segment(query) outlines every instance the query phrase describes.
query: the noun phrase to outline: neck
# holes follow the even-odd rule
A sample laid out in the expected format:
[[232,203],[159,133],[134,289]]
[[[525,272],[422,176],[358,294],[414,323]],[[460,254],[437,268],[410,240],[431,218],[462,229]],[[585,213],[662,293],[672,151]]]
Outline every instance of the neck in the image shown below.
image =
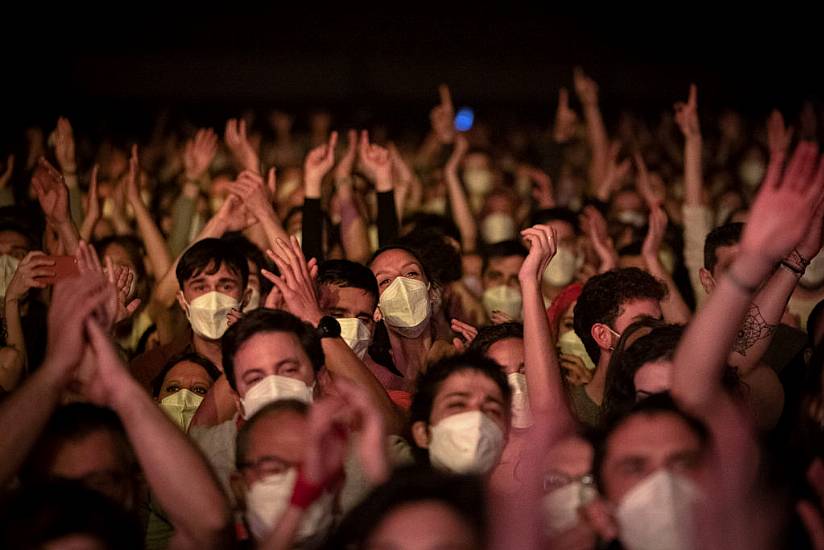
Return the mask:
[[432,343],[431,327],[428,325],[419,336],[414,338],[408,338],[395,333],[389,326],[388,329],[393,358],[396,368],[404,377],[410,381],[414,381],[419,373],[423,370],[428,352],[431,347]]
[[194,350],[198,353],[204,356],[213,362],[222,373],[222,360],[220,340],[212,340],[206,339],[196,334],[193,334],[192,343]]
[[608,366],[611,356],[611,352],[601,350],[601,354],[592,379],[585,387],[585,391],[592,400],[599,405],[602,405],[605,388]]

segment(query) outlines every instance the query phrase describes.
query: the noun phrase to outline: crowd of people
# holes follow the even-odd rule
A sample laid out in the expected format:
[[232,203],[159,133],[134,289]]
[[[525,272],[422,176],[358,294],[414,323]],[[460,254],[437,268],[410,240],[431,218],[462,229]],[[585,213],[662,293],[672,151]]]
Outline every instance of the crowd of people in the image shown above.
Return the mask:
[[338,128],[331,113],[314,111],[304,132],[295,132],[295,116],[275,110],[263,123],[250,112],[226,122],[222,135],[190,123],[158,125],[149,137],[84,135],[82,120],[59,119],[55,128],[30,128],[0,167],[0,292],[4,296],[0,385],[0,548],[167,548],[559,549],[824,548],[824,384],[824,156],[818,156],[815,108],[807,105],[791,128],[777,110],[763,121],[731,111],[700,119],[696,85],[656,121],[624,112],[607,131],[595,80],[576,68],[571,91],[560,89],[554,120],[539,131],[457,121],[450,89],[441,85],[425,136],[406,132],[396,145],[382,128]]

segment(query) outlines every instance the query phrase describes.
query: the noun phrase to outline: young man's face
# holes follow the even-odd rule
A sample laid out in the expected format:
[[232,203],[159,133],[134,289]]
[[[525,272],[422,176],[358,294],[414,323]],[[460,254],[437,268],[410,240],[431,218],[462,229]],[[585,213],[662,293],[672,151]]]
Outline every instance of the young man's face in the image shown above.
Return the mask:
[[700,277],[702,285],[707,294],[711,293],[720,277],[723,275],[733,262],[739,251],[739,244],[735,244],[722,246],[717,247],[715,251],[716,260],[716,264],[711,272],[705,269],[701,269]]
[[277,375],[297,379],[310,386],[315,382],[315,375],[313,367],[297,336],[290,332],[261,332],[254,335],[243,343],[234,355],[234,371],[238,397],[243,398],[248,390],[266,376]]
[[524,346],[523,339],[519,338],[505,338],[493,343],[488,349],[485,355],[494,360],[503,367],[505,374],[520,373],[524,373]]
[[697,480],[702,472],[703,445],[700,438],[684,419],[674,413],[662,411],[656,412],[635,414],[616,428],[608,438],[606,450],[600,473],[605,497],[614,504],[619,503],[626,494],[639,483],[659,469],[666,468]]
[[0,231],[0,255],[10,255],[21,261],[31,249],[31,244],[25,236],[15,231],[8,230]]
[[375,298],[369,293],[363,289],[350,287],[343,287],[333,284],[321,284],[318,290],[318,298],[320,307],[324,314],[337,318],[357,318],[365,323],[371,334],[374,328],[374,314],[377,304]]
[[207,293],[215,291],[232,297],[241,302],[245,291],[244,290],[240,273],[234,271],[223,263],[218,270],[212,273],[214,267],[211,263],[207,268],[186,280],[183,287],[182,292],[183,297],[187,303],[191,303],[195,299]]
[[516,289],[520,289],[518,274],[525,258],[518,255],[495,257],[490,258],[487,266],[482,276],[482,285],[484,290],[495,287],[504,285]]

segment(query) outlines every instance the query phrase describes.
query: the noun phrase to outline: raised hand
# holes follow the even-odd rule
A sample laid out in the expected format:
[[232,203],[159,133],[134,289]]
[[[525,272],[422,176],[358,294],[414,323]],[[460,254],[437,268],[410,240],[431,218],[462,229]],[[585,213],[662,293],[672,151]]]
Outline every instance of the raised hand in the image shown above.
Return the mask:
[[5,299],[7,303],[11,301],[20,301],[28,292],[32,288],[44,289],[48,285],[40,278],[47,277],[55,277],[55,271],[49,267],[56,265],[54,261],[48,258],[43,252],[37,251],[31,251],[21,260],[6,290]]
[[598,102],[598,87],[595,81],[585,74],[581,67],[576,67],[573,72],[574,87],[580,102],[585,106],[595,106]]
[[4,171],[0,176],[0,190],[7,188],[11,180],[11,177],[13,173],[15,156],[11,153],[7,158]]
[[657,265],[659,261],[659,253],[663,239],[665,235],[668,219],[664,210],[660,205],[656,205],[650,210],[649,221],[649,229],[642,246],[642,256],[649,267],[653,262]]
[[127,386],[127,381],[131,376],[112,342],[104,325],[93,316],[87,316],[83,324],[88,345],[87,352],[91,360],[84,361],[76,376],[82,393],[89,401],[97,405],[113,408],[117,406],[120,390]]
[[261,270],[261,274],[273,283],[283,297],[283,301],[290,312],[316,327],[323,315],[319,305],[314,285],[314,280],[317,275],[317,263],[314,258],[307,262],[297,240],[293,235],[289,244],[278,238],[276,251],[269,250],[265,251],[269,257],[276,265],[282,275],[278,276],[265,269]]
[[327,143],[318,146],[312,149],[307,155],[304,161],[304,179],[307,189],[312,191],[311,197],[319,197],[320,189],[322,180],[326,175],[333,168],[335,160],[335,149],[337,142],[338,136],[337,132],[331,132]]
[[338,481],[343,474],[343,464],[346,457],[348,445],[348,440],[346,407],[338,397],[328,397],[316,403],[309,409],[307,446],[300,473],[303,478],[316,488],[328,487]]
[[457,174],[458,167],[469,149],[469,142],[463,134],[457,134],[454,140],[454,146],[451,154],[444,168]]
[[636,185],[636,190],[644,199],[649,209],[651,209],[662,204],[664,199],[660,192],[656,192],[653,186],[652,179],[643,158],[637,151],[634,155],[634,160],[637,172]]
[[536,203],[538,208],[544,209],[548,208],[552,208],[556,206],[554,195],[554,188],[550,176],[545,172],[537,168],[526,165],[522,169],[522,173],[526,176],[535,184],[532,189],[531,194],[533,199]]
[[357,155],[358,145],[358,134],[356,130],[351,129],[347,131],[347,147],[335,168],[334,175],[335,181],[344,181],[351,177],[352,172]]
[[821,202],[824,197],[824,162],[819,162],[816,145],[803,141],[797,147],[786,169],[782,169],[783,161],[779,158],[772,159],[768,167],[766,176],[750,210],[750,218],[756,222],[746,224],[741,240],[741,248],[773,264],[784,258],[811,230],[812,224],[821,224],[820,220],[814,220],[816,212],[820,211]]
[[412,170],[406,162],[395,144],[390,142],[387,147],[392,165],[395,181],[408,183],[414,180],[415,176]]
[[788,150],[794,131],[792,127],[786,127],[782,114],[777,109],[772,111],[767,122],[767,128],[768,144],[771,157],[776,156],[783,158]]
[[236,162],[241,168],[255,172],[260,172],[260,162],[257,152],[247,137],[246,121],[242,119],[229,119],[227,122],[224,135],[224,140],[232,155]]
[[365,130],[361,132],[358,148],[359,160],[361,165],[367,176],[375,181],[376,187],[380,192],[392,189],[392,180],[391,178],[392,166],[390,155],[388,150],[378,145],[369,143],[369,133]]
[[674,105],[675,115],[675,119],[683,135],[688,139],[700,139],[701,137],[697,106],[697,86],[691,83],[690,87],[688,101],[685,103],[680,101]]
[[559,91],[558,103],[556,111],[553,132],[553,136],[556,142],[560,143],[564,143],[570,140],[574,136],[578,121],[578,116],[576,112],[569,107],[569,95],[567,89],[562,87]]
[[57,123],[57,127],[53,135],[54,139],[55,155],[62,171],[65,174],[75,174],[77,170],[75,151],[75,144],[71,125],[68,119],[64,117],[60,117]]
[[584,385],[590,382],[592,378],[592,372],[587,369],[582,359],[575,355],[559,354],[559,362],[560,366],[564,371],[564,377],[571,385]]
[[531,284],[540,283],[543,274],[557,250],[557,235],[555,230],[549,226],[543,224],[539,224],[521,231],[521,236],[529,246],[529,252],[519,272],[519,280],[523,283]]
[[131,299],[132,294],[136,277],[134,272],[126,266],[115,266],[111,257],[105,256],[106,274],[109,283],[115,287],[117,294],[117,307],[114,319],[116,324],[132,316],[136,311],[140,305],[141,299]]
[[616,141],[611,144],[607,155],[606,167],[603,179],[599,182],[595,182],[596,186],[596,195],[598,199],[606,202],[624,179],[628,176],[631,166],[630,159],[625,159],[619,163],[618,159],[621,147],[620,143]]
[[269,181],[267,186],[265,186],[261,175],[252,171],[246,170],[239,175],[237,180],[230,187],[232,193],[236,195],[240,198],[245,208],[254,216],[259,220],[274,214],[272,203],[272,199],[276,186],[274,169],[270,169],[268,176]]
[[455,137],[454,120],[455,114],[450,92],[447,84],[441,84],[439,87],[440,103],[430,111],[430,120],[433,131],[438,140],[443,144],[451,144]]
[[602,214],[595,207],[589,206],[584,209],[582,216],[583,220],[582,226],[585,234],[589,239],[601,263],[598,270],[599,273],[603,273],[617,267],[618,257],[611,238],[609,236],[607,228],[607,223]]
[[258,222],[256,218],[243,203],[242,199],[235,194],[228,195],[215,216],[221,223],[225,232],[236,232],[243,231]]
[[139,177],[140,171],[139,167],[138,150],[137,145],[132,145],[129,163],[129,168],[126,176],[125,185],[126,197],[129,203],[133,205],[142,203],[142,199],[139,187]]
[[38,161],[37,167],[32,178],[32,185],[37,195],[38,200],[49,224],[55,227],[70,221],[68,198],[68,189],[61,174],[49,163],[42,156]]
[[477,328],[467,323],[460,321],[457,319],[451,319],[451,330],[464,338],[462,339],[458,337],[453,339],[453,344],[458,352],[463,352],[467,350],[477,336],[478,332]]
[[[218,143],[218,138],[215,132],[210,129],[199,129],[193,138],[188,140],[184,146],[183,161],[186,179],[189,181],[199,181],[207,171],[212,162],[217,151]],[[236,137],[233,133],[232,138]]]

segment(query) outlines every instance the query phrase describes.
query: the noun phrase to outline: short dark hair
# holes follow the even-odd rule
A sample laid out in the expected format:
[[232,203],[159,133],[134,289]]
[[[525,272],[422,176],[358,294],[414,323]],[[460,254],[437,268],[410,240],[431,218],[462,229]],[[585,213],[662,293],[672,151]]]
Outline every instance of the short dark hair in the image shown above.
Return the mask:
[[409,466],[395,471],[387,482],[376,488],[359,504],[348,512],[330,538],[325,548],[364,548],[371,535],[386,518],[399,508],[410,503],[425,502],[437,502],[446,506],[458,515],[470,528],[474,535],[473,547],[484,547],[487,519],[483,483],[478,476],[448,474],[429,468],[417,466]]
[[324,364],[325,358],[319,337],[314,327],[302,321],[294,315],[286,311],[263,308],[259,308],[245,315],[241,320],[229,327],[221,341],[223,370],[228,383],[233,390],[237,391],[235,372],[234,357],[237,352],[244,343],[258,333],[276,332],[291,333],[295,335],[309,358],[316,373],[321,369]]
[[431,414],[435,399],[444,381],[453,374],[461,371],[468,370],[476,371],[490,378],[499,388],[503,397],[506,414],[509,415],[511,400],[511,390],[501,365],[495,361],[476,352],[472,351],[442,359],[433,364],[418,378],[410,409],[410,426],[419,420],[429,424]]
[[427,266],[427,270],[435,280],[445,284],[457,281],[462,278],[462,267],[461,254],[448,240],[449,236],[444,234],[436,228],[419,226],[396,241],[396,244],[406,246],[415,251],[421,262]]
[[546,224],[552,221],[560,221],[568,223],[572,228],[576,235],[580,234],[580,227],[577,214],[569,208],[561,207],[555,207],[538,210],[533,213],[530,218],[530,225]]
[[192,277],[204,272],[210,275],[216,273],[224,265],[230,270],[241,277],[241,288],[245,289],[248,282],[249,271],[246,256],[229,243],[220,239],[208,238],[197,242],[184,252],[176,268],[176,274],[180,289],[182,290],[186,281]]
[[167,360],[163,367],[156,377],[152,380],[152,397],[158,397],[162,390],[163,381],[170,371],[178,364],[185,361],[191,362],[199,365],[204,369],[213,382],[217,380],[221,374],[216,365],[208,358],[196,352],[185,352],[176,355]]
[[256,424],[264,417],[282,412],[292,412],[303,417],[307,417],[309,408],[307,404],[293,399],[282,399],[267,404],[257,411],[248,419],[243,424],[239,429],[236,437],[235,446],[235,466],[237,470],[242,469],[247,463],[250,433]]
[[[261,249],[240,232],[232,232],[224,235],[221,240],[228,243],[242,253],[247,259],[257,266],[259,274],[262,269],[265,269],[279,276],[279,272],[276,266],[261,250]],[[266,296],[271,290],[274,285],[270,280],[263,276],[259,275],[260,287],[260,293],[262,297]]]
[[592,277],[585,284],[574,308],[573,319],[575,332],[582,341],[591,359],[597,364],[600,357],[600,349],[591,334],[591,327],[597,323],[612,325],[621,312],[622,306],[630,301],[638,299],[652,299],[660,302],[666,295],[667,290],[664,284],[645,271],[632,267],[612,270]]
[[55,410],[39,438],[20,473],[21,480],[25,483],[37,482],[46,479],[57,449],[66,442],[77,441],[93,433],[106,432],[113,437],[120,460],[127,472],[132,473],[137,470],[137,463],[124,428],[117,414],[111,409],[90,404],[77,402],[61,406]]
[[526,259],[529,250],[518,240],[505,240],[483,247],[482,266],[482,274],[487,271],[491,259],[514,256],[519,256]]
[[708,271],[712,272],[717,264],[718,260],[717,253],[717,249],[724,246],[731,246],[736,244],[740,241],[744,225],[743,223],[729,223],[715,228],[707,235],[704,245],[704,266]]
[[497,342],[506,339],[514,338],[519,339],[523,339],[523,324],[519,322],[509,322],[495,325],[486,325],[478,328],[478,334],[473,340],[470,346],[470,351],[478,352],[483,355],[487,354],[490,347]]
[[402,224],[404,226],[412,224],[414,228],[430,228],[442,234],[453,238],[459,242],[461,241],[460,232],[455,222],[451,219],[441,215],[421,212],[417,212],[403,219]]
[[316,281],[317,286],[328,284],[344,288],[357,288],[365,291],[374,298],[376,304],[379,299],[379,292],[376,279],[371,270],[362,264],[348,260],[342,259],[326,260],[320,264]]
[[687,425],[698,437],[705,448],[709,440],[709,432],[704,424],[700,420],[685,412],[677,405],[668,393],[661,393],[646,398],[636,403],[626,414],[614,417],[605,423],[595,438],[592,471],[599,491],[603,494],[604,488],[603,484],[602,469],[611,436],[624,424],[630,419],[638,415],[646,415],[650,416],[662,414],[672,414],[683,420]]

